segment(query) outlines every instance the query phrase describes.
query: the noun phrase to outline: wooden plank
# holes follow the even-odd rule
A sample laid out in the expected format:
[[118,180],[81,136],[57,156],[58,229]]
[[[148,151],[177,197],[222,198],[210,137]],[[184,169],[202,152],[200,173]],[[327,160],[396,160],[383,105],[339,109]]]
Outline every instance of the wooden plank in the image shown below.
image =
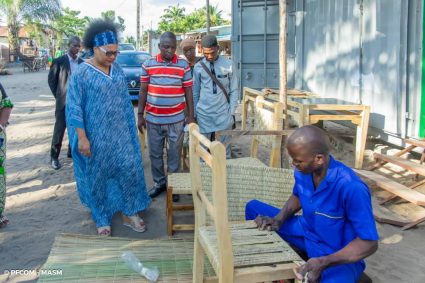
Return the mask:
[[295,130],[224,130],[222,131],[217,131],[216,133],[216,137],[221,136],[242,136],[261,135],[276,135],[283,136],[292,134]]
[[[415,189],[424,184],[425,184],[425,179],[423,180],[422,180],[408,187],[411,189]],[[380,204],[382,205],[389,201],[393,200],[394,199],[399,197],[395,195],[393,195],[381,201]]]
[[[394,156],[401,156],[413,150],[416,146],[414,145],[410,145],[409,147],[405,148],[402,150],[393,155]],[[384,165],[388,162],[380,161],[382,162],[378,162],[366,169],[371,171],[383,166]]]
[[248,268],[241,268],[235,269],[235,282],[239,283],[252,282],[257,282],[274,281],[282,279],[295,279],[296,277],[294,270],[297,266],[293,262],[287,263],[278,264],[271,266],[256,266]]
[[309,118],[312,124],[313,123],[321,120],[324,121],[351,121],[356,124],[359,124],[361,119],[360,115],[340,115],[326,114],[322,115],[316,114],[311,114]]
[[367,138],[368,127],[369,125],[370,107],[365,105],[364,109],[361,114],[361,118],[362,118],[359,124],[357,124],[356,134],[355,153],[355,168],[360,169],[362,168],[364,156],[364,152]]
[[208,199],[203,191],[198,191],[197,194],[199,198],[202,202],[202,204],[205,208],[206,210],[213,220],[215,220],[214,208],[212,204]]
[[189,154],[191,173],[191,183],[195,209],[195,232],[194,245],[193,268],[193,282],[203,282],[204,268],[204,255],[203,250],[201,244],[199,240],[199,233],[198,229],[206,224],[206,216],[205,209],[202,205],[202,202],[199,197],[195,193],[202,189],[202,183],[200,171],[200,159],[196,152],[196,147],[200,145],[197,137],[199,137],[199,126],[193,123],[189,125],[190,140],[189,138]]
[[396,156],[390,156],[378,153],[374,153],[374,158],[380,160],[394,164],[400,167],[410,171],[414,172],[423,176],[425,176],[425,166],[414,162],[404,158]]
[[172,230],[175,231],[193,231],[194,229],[194,224],[175,224],[172,226]]
[[353,170],[359,175],[374,182],[377,186],[410,202],[417,205],[425,206],[425,194],[420,193],[416,191],[412,190],[407,187],[389,179],[385,177],[374,172],[362,170],[357,170]]
[[419,224],[423,222],[425,222],[425,217],[421,218],[404,226],[403,226],[402,230],[407,230],[413,227],[414,227]]
[[383,217],[380,217],[375,215],[375,219],[376,221],[381,223],[388,224],[396,226],[401,227],[405,226],[409,224],[409,222],[405,222],[392,219]]
[[322,110],[337,111],[341,110],[354,111],[363,111],[365,107],[365,105],[351,104],[307,104],[311,111],[312,110]]
[[169,186],[167,189],[166,204],[166,208],[167,226],[167,232],[168,236],[172,236],[173,231],[172,227],[173,225],[173,199],[172,201],[173,188]]
[[175,205],[173,206],[173,210],[178,211],[190,211],[194,209],[194,206],[191,204],[181,204],[179,205]]
[[413,145],[417,147],[425,148],[425,140],[417,140],[411,139],[407,139],[403,141],[405,141],[405,143]]
[[212,156],[199,144],[195,146],[195,151],[197,155],[201,157],[204,162],[211,167],[212,165]]
[[208,148],[212,147],[211,146],[211,141],[209,140],[203,135],[198,131],[193,131],[192,134],[194,137],[195,138],[202,144]]
[[243,87],[245,88],[243,89],[246,94],[252,96],[264,96],[264,93],[261,91],[247,87]]

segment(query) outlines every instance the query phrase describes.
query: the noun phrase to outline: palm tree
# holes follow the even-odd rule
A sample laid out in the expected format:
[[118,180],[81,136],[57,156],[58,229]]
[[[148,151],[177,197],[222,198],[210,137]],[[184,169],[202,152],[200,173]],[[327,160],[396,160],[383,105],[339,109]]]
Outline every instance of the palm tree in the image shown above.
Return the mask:
[[[210,27],[218,26],[223,25],[230,24],[230,22],[222,17],[222,10],[219,10],[217,5],[213,6],[209,5],[209,9],[208,9],[210,20]],[[194,21],[194,26],[191,28],[203,28],[207,27],[207,15],[206,11],[207,11],[206,7],[201,8],[197,9],[196,10],[189,15],[189,16],[194,18],[193,23]]]
[[165,19],[176,20],[181,18],[185,16],[185,8],[180,6],[179,2],[176,6],[170,6],[166,9],[163,11],[165,12],[163,16]]
[[0,11],[7,16],[8,35],[9,45],[11,50],[14,50],[14,54],[20,55],[19,40],[19,31],[21,26],[24,22],[39,21],[42,23],[52,20],[59,16],[61,12],[61,5],[60,0],[0,0]]

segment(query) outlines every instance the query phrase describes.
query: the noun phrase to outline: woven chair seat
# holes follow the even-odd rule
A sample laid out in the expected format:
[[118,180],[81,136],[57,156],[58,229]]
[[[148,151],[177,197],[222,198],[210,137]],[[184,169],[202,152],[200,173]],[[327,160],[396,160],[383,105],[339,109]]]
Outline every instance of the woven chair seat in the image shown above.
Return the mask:
[[[301,259],[276,232],[262,231],[258,230],[254,222],[250,221],[248,222],[230,224],[230,230],[231,234],[234,258],[234,264],[235,268],[252,266],[277,264],[290,262]],[[204,247],[214,269],[218,270],[218,253],[216,229],[212,226],[204,226],[199,229],[201,243]]]
[[170,174],[168,177],[168,185],[173,188],[173,193],[174,195],[183,194],[192,194],[191,183],[190,177],[190,173],[173,173],[175,174]]

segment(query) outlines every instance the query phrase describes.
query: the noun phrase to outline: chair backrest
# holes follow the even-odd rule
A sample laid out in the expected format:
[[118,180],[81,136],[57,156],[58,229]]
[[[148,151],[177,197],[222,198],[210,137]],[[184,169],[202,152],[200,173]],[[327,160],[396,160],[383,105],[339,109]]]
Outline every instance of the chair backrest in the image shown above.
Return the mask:
[[[282,117],[283,109],[283,103],[274,101],[270,101],[266,100],[263,96],[257,96],[254,107],[254,130],[283,130],[283,121]],[[269,167],[280,167],[281,150],[282,140],[282,136],[278,135],[274,135],[266,136],[254,136],[252,140],[251,149],[251,157],[257,157],[259,144],[263,145],[271,149],[269,163]]]
[[[261,167],[253,165],[237,164],[227,164],[226,169],[227,180],[226,185],[227,189],[228,221],[245,221],[245,206],[251,200],[255,199],[279,208],[286,202],[292,193],[294,184],[294,173],[292,169],[278,168],[266,167],[268,166]],[[201,165],[201,175],[203,188],[208,199],[212,199],[211,191],[212,175],[212,171],[209,166]],[[208,218],[206,223],[211,223]]]
[[[192,193],[194,201],[195,215],[195,241],[197,241],[199,234],[199,228],[206,225],[206,216],[208,215],[212,220],[216,230],[217,236],[218,258],[220,269],[225,269],[226,274],[233,274],[234,259],[228,222],[227,183],[226,182],[227,178],[226,173],[226,151],[224,145],[219,142],[211,142],[199,132],[199,127],[195,124],[189,125],[189,150]],[[201,175],[201,162],[206,164],[211,170],[211,196],[212,201],[209,200],[203,186]]]

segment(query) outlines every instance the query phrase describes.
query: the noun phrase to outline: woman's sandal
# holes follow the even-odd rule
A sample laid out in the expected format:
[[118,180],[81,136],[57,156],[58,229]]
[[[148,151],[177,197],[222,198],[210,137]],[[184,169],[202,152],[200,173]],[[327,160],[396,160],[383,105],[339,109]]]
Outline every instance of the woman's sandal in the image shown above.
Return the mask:
[[109,226],[105,226],[97,228],[97,232],[98,236],[110,236],[111,234],[111,227]]
[[2,215],[0,217],[0,228],[2,228],[8,225],[9,223],[9,221],[7,217]]
[[126,217],[130,220],[130,222],[124,221],[123,224],[128,227],[129,227],[135,231],[140,233],[145,232],[147,227],[142,218],[141,218],[137,215],[132,215],[134,216],[130,216]]

